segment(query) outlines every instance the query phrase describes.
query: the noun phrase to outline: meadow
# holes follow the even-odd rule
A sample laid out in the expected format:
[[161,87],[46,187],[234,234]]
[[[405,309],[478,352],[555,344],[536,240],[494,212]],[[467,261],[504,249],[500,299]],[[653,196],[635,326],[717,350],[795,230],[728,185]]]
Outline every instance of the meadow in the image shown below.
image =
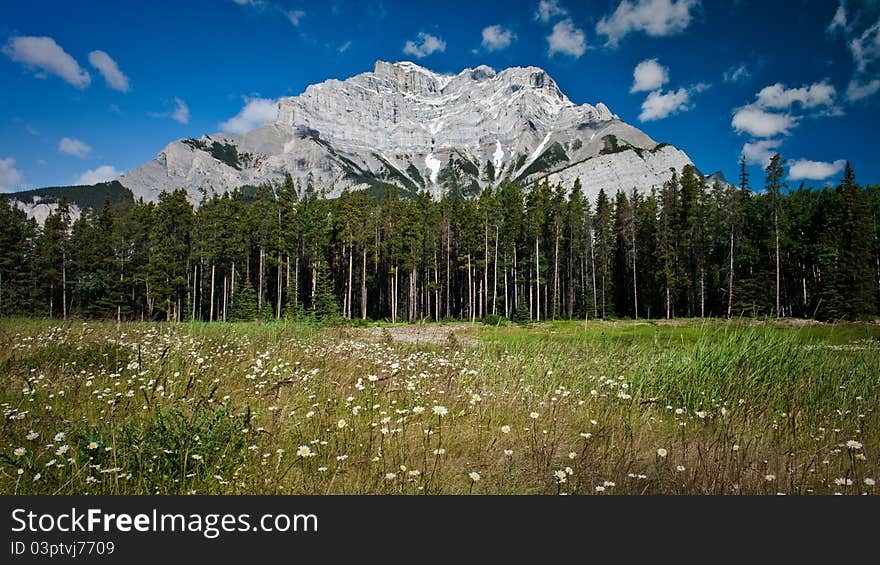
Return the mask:
[[0,321],[0,494],[672,494],[876,494],[880,463],[880,326],[873,324],[824,324],[789,321],[565,321],[530,325],[428,324],[321,327],[300,323],[141,323],[8,319]]

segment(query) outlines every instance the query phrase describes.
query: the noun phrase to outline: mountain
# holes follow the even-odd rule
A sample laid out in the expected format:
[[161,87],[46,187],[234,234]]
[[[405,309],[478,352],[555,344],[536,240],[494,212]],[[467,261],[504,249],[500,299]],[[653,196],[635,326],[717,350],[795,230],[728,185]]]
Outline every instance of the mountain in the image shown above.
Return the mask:
[[611,112],[603,103],[578,105],[569,100],[545,71],[536,67],[514,67],[498,72],[484,65],[452,75],[439,74],[410,62],[378,62],[373,70],[344,80],[330,80],[307,87],[301,95],[279,99],[276,120],[241,135],[215,134],[171,142],[156,158],[120,176],[117,180],[137,198],[154,202],[161,191],[185,188],[192,203],[200,202],[203,190],[210,193],[283,180],[289,174],[302,190],[323,190],[332,198],[346,189],[369,189],[380,192],[396,184],[405,195],[427,190],[437,197],[450,193],[470,197],[504,180],[515,180],[526,186],[544,179],[569,186],[579,177],[587,196],[594,197],[601,188],[613,192],[619,189],[644,191],[664,183],[672,172],[692,162],[684,152],[666,143],[658,143]]

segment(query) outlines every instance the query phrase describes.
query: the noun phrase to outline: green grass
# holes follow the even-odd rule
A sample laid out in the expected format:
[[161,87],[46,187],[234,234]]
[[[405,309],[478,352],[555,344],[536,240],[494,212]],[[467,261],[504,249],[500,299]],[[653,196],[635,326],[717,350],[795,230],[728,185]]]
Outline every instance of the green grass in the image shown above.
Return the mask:
[[880,435],[876,410],[880,396],[880,326],[870,324],[806,325],[786,321],[552,322],[523,327],[474,324],[386,324],[330,328],[294,323],[221,324],[217,323],[157,324],[6,319],[0,322],[0,396],[5,422],[0,435],[0,493],[121,494],[286,494],[290,493],[513,494],[670,494],[875,493]]

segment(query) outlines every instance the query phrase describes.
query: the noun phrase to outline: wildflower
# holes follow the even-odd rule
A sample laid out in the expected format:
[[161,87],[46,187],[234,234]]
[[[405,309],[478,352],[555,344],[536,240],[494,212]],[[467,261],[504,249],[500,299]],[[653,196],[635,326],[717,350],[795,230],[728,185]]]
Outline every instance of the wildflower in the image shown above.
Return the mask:
[[482,399],[480,395],[476,393],[475,393],[471,395],[471,403],[477,403],[481,402]]
[[576,452],[572,451],[568,453],[568,457],[571,461],[572,460],[576,459],[578,455]]
[[683,472],[687,469],[682,465],[677,465],[676,470],[676,471],[681,472]]
[[554,471],[553,476],[554,474],[554,477],[558,483],[565,483],[567,480],[567,475],[565,471],[561,469]]
[[386,480],[391,481],[397,478],[397,473],[393,472],[388,472],[387,474],[386,472],[385,478]]
[[437,448],[432,452],[437,456],[441,456],[445,455],[446,451],[445,448]]
[[369,382],[377,382],[379,379],[380,378],[376,375],[372,374],[367,377],[367,378]]
[[588,432],[582,432],[578,435],[581,437],[585,439],[590,439],[592,436],[592,434]]
[[616,483],[612,481],[604,481],[602,485],[608,488],[612,488],[616,486]]
[[656,452],[659,457],[663,458],[667,457],[668,453],[668,451],[664,448],[658,448]]
[[91,441],[87,446],[89,450],[93,450],[98,448],[98,443],[94,441]]
[[474,482],[478,482],[481,478],[480,474],[476,471],[472,471],[468,473],[468,477]]
[[341,462],[342,461],[346,460],[348,457],[347,453],[342,455],[338,455],[336,458],[336,460]]
[[513,454],[513,450],[511,449],[505,449],[504,451],[504,455],[509,456],[510,456]]
[[31,431],[25,436],[28,441],[33,441],[37,439],[39,435],[39,433],[34,431]]
[[530,418],[535,419],[539,418],[540,414],[538,412],[534,411],[531,411],[529,415]]
[[680,408],[676,408],[675,410],[675,414],[677,415],[681,415],[684,414],[684,409]]
[[448,414],[448,410],[445,406],[439,405],[435,405],[432,410],[435,415],[440,416],[444,416]]
[[13,452],[16,457],[20,457],[25,455],[26,451],[24,447],[18,447],[20,448],[16,448]]
[[706,411],[699,410],[701,411],[696,411],[695,413],[700,419],[704,419],[705,418],[707,414]]
[[19,475],[23,475],[24,473],[24,469],[20,468],[17,470],[17,474]]
[[872,487],[876,485],[876,483],[875,479],[868,477],[866,477],[863,481],[865,485],[870,486]]
[[52,466],[56,463],[56,459],[52,459],[46,463],[45,466],[48,467]]
[[854,440],[847,440],[846,445],[849,449],[854,450],[859,450],[863,447],[862,443],[859,442]]
[[65,440],[66,434],[63,432],[59,432],[54,437],[54,441],[56,442],[60,442]]
[[770,482],[775,481],[776,477],[774,474],[766,474],[764,478],[766,482],[767,481]]
[[310,447],[306,445],[302,445],[297,448],[296,455],[302,458],[312,457],[312,451]]
[[41,473],[37,473],[33,478],[32,481],[35,482],[39,480],[42,476]]
[[202,455],[198,454],[193,454],[192,453],[191,458],[196,461],[200,461],[203,459]]
[[838,478],[834,479],[834,484],[838,486],[851,486],[853,483],[852,479],[846,478]]
[[740,447],[738,444],[733,444],[732,449],[734,451],[739,451]]
[[425,409],[424,407],[420,406],[416,406],[412,408],[412,413],[418,415],[424,413]]
[[337,427],[340,429],[344,429],[347,425],[347,423],[345,419],[340,419],[337,423]]
[[310,411],[305,414],[306,418],[311,418],[315,416],[315,412],[314,411]]
[[605,492],[607,488],[601,485],[597,485],[595,488],[595,491],[599,493]]
[[505,434],[506,434],[510,433],[511,429],[512,428],[508,425],[502,425],[500,429],[501,432]]
[[68,445],[62,445],[61,447],[60,445],[56,451],[56,455],[61,456],[62,456],[68,452],[70,448]]

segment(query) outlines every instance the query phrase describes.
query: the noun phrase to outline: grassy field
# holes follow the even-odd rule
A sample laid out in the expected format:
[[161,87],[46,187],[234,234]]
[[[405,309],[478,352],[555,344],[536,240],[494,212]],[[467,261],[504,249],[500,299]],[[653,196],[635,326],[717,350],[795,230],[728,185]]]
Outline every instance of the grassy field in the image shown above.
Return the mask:
[[877,494],[874,479],[880,475],[880,326],[864,324],[826,325],[786,322],[571,322],[501,327],[461,324],[318,328],[300,324],[170,324],[0,320],[0,399],[4,416],[0,440],[0,494],[300,494],[305,493],[500,494]]

